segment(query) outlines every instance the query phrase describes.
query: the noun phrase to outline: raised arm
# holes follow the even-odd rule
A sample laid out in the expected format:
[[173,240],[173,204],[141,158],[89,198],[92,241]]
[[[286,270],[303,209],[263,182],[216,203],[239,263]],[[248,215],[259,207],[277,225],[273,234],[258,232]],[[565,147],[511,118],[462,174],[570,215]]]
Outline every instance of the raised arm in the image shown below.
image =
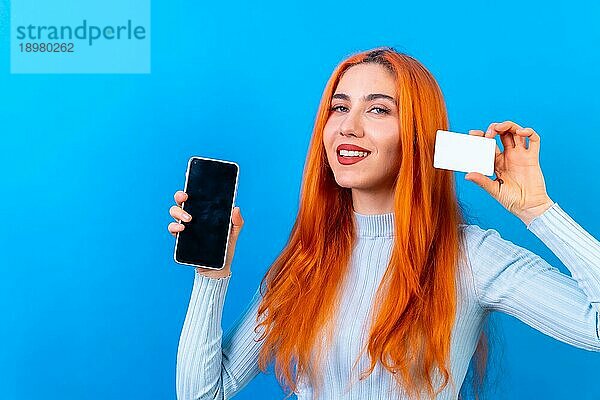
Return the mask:
[[469,247],[468,254],[479,304],[485,309],[505,312],[519,319],[539,331],[573,346],[593,351],[600,351],[600,243],[571,218],[558,204],[554,203],[551,207],[530,222],[526,228],[532,232],[561,260],[571,273],[571,277],[562,273],[539,256],[530,251],[502,238],[495,229],[484,230],[476,225],[467,225]]
[[191,297],[180,338],[177,357],[176,384],[177,399],[181,400],[196,399],[228,399],[234,396],[260,372],[257,361],[261,343],[256,341],[260,334],[254,332],[257,311],[261,296],[258,289],[246,309],[222,339],[221,320],[224,300],[231,275],[216,279],[205,276],[196,272]]

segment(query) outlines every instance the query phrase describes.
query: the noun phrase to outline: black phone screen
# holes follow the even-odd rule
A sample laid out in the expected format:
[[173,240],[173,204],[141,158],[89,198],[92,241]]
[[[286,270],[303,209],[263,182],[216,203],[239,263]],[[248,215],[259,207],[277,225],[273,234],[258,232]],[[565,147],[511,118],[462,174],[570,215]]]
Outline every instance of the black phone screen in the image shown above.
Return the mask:
[[185,229],[177,234],[174,258],[177,263],[221,270],[224,266],[232,212],[236,193],[239,170],[239,166],[233,162],[197,157],[192,157],[189,161],[184,191],[188,194],[187,200],[182,203],[182,208],[193,217],[190,222],[180,221],[185,225]]

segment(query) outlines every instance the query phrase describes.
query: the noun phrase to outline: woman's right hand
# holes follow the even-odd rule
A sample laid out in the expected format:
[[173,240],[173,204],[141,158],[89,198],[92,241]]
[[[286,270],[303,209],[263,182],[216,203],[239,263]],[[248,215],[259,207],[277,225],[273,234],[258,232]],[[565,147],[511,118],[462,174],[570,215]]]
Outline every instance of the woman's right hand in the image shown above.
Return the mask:
[[[237,239],[244,223],[239,207],[234,207],[232,217],[232,224],[228,242],[226,259],[224,268],[220,270],[209,269],[209,268],[196,267],[197,271],[203,275],[213,278],[219,278],[227,276],[231,274],[230,268],[233,260]],[[185,225],[181,223],[182,220],[189,222],[192,217],[181,208],[181,204],[187,200],[188,195],[183,191],[177,191],[174,196],[176,204],[170,208],[169,213],[177,222],[173,222],[169,223],[168,228],[169,231],[175,238],[177,234],[185,229]]]

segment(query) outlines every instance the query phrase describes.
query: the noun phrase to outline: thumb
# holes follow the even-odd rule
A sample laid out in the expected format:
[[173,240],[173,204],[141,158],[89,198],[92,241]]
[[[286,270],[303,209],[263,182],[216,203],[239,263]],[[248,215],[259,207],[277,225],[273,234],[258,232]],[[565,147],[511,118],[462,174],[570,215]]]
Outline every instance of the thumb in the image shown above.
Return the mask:
[[240,232],[244,223],[239,207],[234,207],[231,218],[232,224],[230,231],[229,240],[229,246],[227,251],[226,260],[226,265],[231,265],[233,259],[237,241]]
[[242,229],[244,222],[243,218],[241,214],[240,207],[235,206],[233,210],[232,215],[232,232],[237,234]]
[[496,185],[495,181],[484,175],[480,173],[476,172],[470,172],[465,175],[465,180],[467,180],[475,183],[486,191],[490,194],[494,196],[496,195],[497,183]]

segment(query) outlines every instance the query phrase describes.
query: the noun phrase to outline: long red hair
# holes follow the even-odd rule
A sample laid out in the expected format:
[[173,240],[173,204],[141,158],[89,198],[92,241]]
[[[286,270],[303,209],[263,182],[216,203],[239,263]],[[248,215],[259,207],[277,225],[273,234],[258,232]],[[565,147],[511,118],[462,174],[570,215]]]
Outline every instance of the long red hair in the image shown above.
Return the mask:
[[[260,340],[264,340],[259,357],[259,366],[264,372],[270,360],[274,360],[278,381],[296,391],[299,375],[306,376],[318,392],[321,334],[329,341],[334,333],[332,323],[339,297],[341,284],[348,268],[355,237],[351,189],[338,186],[328,163],[323,142],[323,130],[330,114],[331,98],[342,75],[348,68],[359,63],[372,62],[386,67],[395,77],[398,97],[401,165],[394,186],[394,206],[395,236],[390,260],[376,294],[368,341],[363,349],[368,351],[371,360],[369,369],[363,372],[361,379],[371,374],[377,362],[382,364],[407,393],[420,396],[423,388],[433,398],[449,383],[454,385],[449,367],[450,341],[456,310],[456,277],[459,258],[463,256],[460,224],[465,222],[457,200],[453,171],[433,168],[433,157],[436,129],[447,130],[449,125],[443,95],[433,75],[416,59],[386,46],[352,55],[337,66],[325,87],[317,113],[304,171],[298,213],[287,244],[261,280],[262,299],[258,311],[256,330],[265,327]],[[439,389],[434,388],[431,373],[437,367],[444,381]],[[479,358],[486,359],[478,346]],[[483,335],[479,344],[485,344]]]

